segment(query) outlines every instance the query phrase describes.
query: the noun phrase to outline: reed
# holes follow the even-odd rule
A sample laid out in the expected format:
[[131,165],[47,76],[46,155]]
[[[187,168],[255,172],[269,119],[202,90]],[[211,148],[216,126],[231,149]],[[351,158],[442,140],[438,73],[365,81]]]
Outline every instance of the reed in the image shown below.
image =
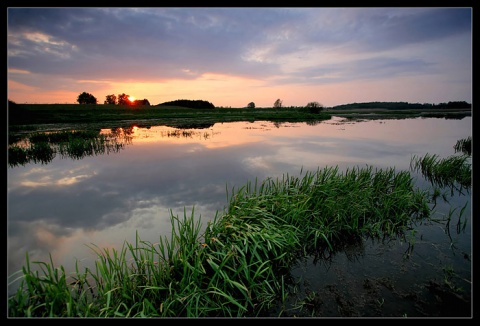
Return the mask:
[[420,171],[424,177],[434,185],[441,187],[449,187],[453,193],[454,190],[461,192],[463,189],[470,190],[472,183],[471,159],[469,155],[452,155],[445,158],[441,158],[435,154],[428,154],[428,153],[421,157],[414,155],[411,159],[410,168],[414,171]]
[[80,130],[76,131],[37,132],[27,135],[8,146],[8,164],[12,167],[29,163],[37,163],[46,164],[50,162],[59,154],[64,158],[81,159],[87,156],[114,153],[119,151],[125,147],[125,145],[131,143],[131,136],[117,133],[102,134],[98,131],[86,130]]
[[[227,192],[228,204],[226,209],[209,220],[203,232],[200,218],[196,218],[193,209],[190,215],[184,212],[183,217],[171,215],[172,231],[169,237],[161,237],[157,243],[142,241],[138,235],[135,244],[126,243],[119,251],[89,246],[97,254],[96,269],[67,275],[62,267],[56,269],[52,263],[30,262],[27,255],[26,267],[22,271],[22,284],[14,294],[8,298],[8,313],[10,317],[242,317],[263,316],[275,306],[284,305],[288,298],[289,272],[296,261],[314,250],[335,250],[347,241],[357,241],[362,237],[394,237],[404,234],[415,220],[429,218],[428,193],[415,188],[409,172],[391,169],[353,168],[341,173],[337,167],[327,168],[294,176],[285,175],[281,178],[256,181]],[[32,263],[43,267],[43,276],[29,268]]]
[[461,152],[465,154],[470,156],[472,147],[471,146],[472,137],[470,135],[469,137],[461,139],[458,140],[454,146],[455,152]]

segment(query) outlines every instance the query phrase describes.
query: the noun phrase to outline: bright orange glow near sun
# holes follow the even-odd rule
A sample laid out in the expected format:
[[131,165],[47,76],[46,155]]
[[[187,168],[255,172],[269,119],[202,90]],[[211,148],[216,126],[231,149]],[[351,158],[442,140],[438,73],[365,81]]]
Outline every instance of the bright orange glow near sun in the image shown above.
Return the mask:
[[135,97],[131,96],[128,97],[130,98],[128,98],[130,102],[134,102],[135,101]]

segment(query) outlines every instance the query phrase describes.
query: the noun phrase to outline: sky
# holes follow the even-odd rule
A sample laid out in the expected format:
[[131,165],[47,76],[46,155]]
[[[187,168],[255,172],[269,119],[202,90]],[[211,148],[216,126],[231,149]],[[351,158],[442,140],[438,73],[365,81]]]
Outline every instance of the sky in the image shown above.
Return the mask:
[[245,107],[252,101],[256,107],[272,107],[278,98],[284,106],[304,106],[311,102],[317,102],[326,107],[344,104],[381,101],[437,104],[452,101],[472,101],[472,7],[363,7],[358,8],[312,7],[238,7],[234,8],[210,7],[181,8],[169,7],[134,8],[128,7],[59,7],[7,7],[7,87],[8,99],[17,103],[77,103],[78,94],[86,92],[97,98],[99,104],[103,104],[107,95],[127,94],[137,99],[146,99],[153,105],[180,99],[209,101],[217,107]]

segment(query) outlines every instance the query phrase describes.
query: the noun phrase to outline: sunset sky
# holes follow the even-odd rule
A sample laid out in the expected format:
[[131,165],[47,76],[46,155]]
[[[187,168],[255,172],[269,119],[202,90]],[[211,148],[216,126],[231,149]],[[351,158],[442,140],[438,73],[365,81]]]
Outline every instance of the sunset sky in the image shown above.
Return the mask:
[[419,8],[370,8],[280,8],[245,7],[237,8],[156,8],[24,8],[9,7],[7,11],[7,41],[8,99],[18,103],[75,103],[79,94],[85,92],[93,94],[102,105],[107,95],[124,93],[139,99],[148,99],[152,105],[179,99],[206,100],[218,107],[244,107],[252,101],[258,107],[272,107],[276,99],[281,99],[284,106],[303,106],[315,100],[326,107],[357,102],[385,101],[435,104],[450,101],[472,101],[472,8]]

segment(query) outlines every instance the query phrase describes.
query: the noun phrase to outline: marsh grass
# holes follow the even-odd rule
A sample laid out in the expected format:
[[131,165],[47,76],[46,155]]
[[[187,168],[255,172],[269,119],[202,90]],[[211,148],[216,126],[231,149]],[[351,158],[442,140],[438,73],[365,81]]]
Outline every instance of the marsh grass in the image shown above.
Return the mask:
[[[368,236],[375,237],[394,237],[404,234],[415,220],[429,218],[428,194],[415,188],[409,172],[385,169],[351,168],[343,173],[336,168],[326,168],[291,176],[251,183],[227,193],[228,207],[209,221],[203,232],[200,219],[195,217],[194,209],[189,216],[185,211],[182,218],[171,214],[172,231],[169,237],[161,237],[157,243],[142,241],[138,235],[135,244],[126,243],[119,251],[89,246],[97,255],[95,270],[78,271],[67,276],[63,267],[58,268],[52,263],[30,262],[27,253],[26,266],[22,270],[22,275],[15,274],[14,280],[22,283],[8,301],[8,316],[13,317],[228,317],[263,316],[273,307],[280,305],[279,316],[288,308],[285,303],[289,296],[289,271],[297,260],[315,250],[333,250],[352,239]],[[30,264],[39,264],[44,275],[31,269]]]
[[[462,154],[452,155],[442,159],[438,155],[426,154],[422,157],[416,156],[412,156],[410,166],[412,171],[420,171],[425,178],[430,182],[433,188],[431,192],[431,202],[433,203],[432,210],[435,209],[437,198],[441,197],[443,201],[448,202],[447,194],[441,189],[449,189],[451,195],[457,192],[461,195],[463,191],[469,192],[472,186],[471,147],[471,137],[458,140],[454,147],[456,152],[462,152]],[[458,234],[466,229],[467,221],[464,217],[468,202],[462,207],[451,207],[445,218],[440,220],[446,221],[445,228],[446,233],[451,241],[451,247],[456,247],[451,236],[451,230],[450,226],[455,214],[458,216],[455,224],[455,229]]]
[[[50,162],[59,154],[63,158],[81,159],[87,156],[114,153],[119,151],[132,142],[131,128],[113,128],[109,134],[103,134],[96,130],[85,130],[42,132],[37,131],[29,134],[19,135],[14,135],[9,139],[8,154],[8,164],[12,167],[29,163],[37,163],[46,164]],[[206,132],[195,132],[191,130],[184,130],[176,129],[162,134],[163,137],[190,138],[197,136],[206,139],[211,137],[210,133]]]
[[434,185],[442,188],[447,187],[451,188],[451,192],[457,191],[461,193],[463,189],[468,191],[471,187],[472,180],[471,159],[469,155],[452,155],[445,158],[441,158],[435,154],[428,154],[428,153],[421,157],[414,155],[411,159],[410,168],[414,171],[420,171],[424,177]]
[[205,108],[199,109],[170,106],[137,106],[105,105],[53,104],[19,104],[14,107],[9,108],[8,117],[10,131],[38,124],[57,124],[68,123],[91,124],[110,122],[152,120],[160,120],[164,123],[175,126],[198,124],[212,124],[219,122],[254,121],[263,120],[293,122],[319,120],[327,120],[331,118],[330,114],[312,112],[302,107],[266,108]]
[[36,163],[46,164],[50,162],[59,154],[62,158],[69,157],[75,159],[81,159],[88,156],[103,154],[107,154],[120,151],[127,144],[131,143],[131,137],[121,134],[122,138],[116,133],[107,134],[102,134],[98,131],[86,130],[80,130],[76,131],[40,132],[32,133],[13,143],[8,146],[8,163],[11,167],[20,165],[24,165],[31,162]]
[[472,138],[470,135],[469,137],[458,140],[454,146],[455,152],[461,152],[469,156],[471,155],[472,146],[471,141],[472,143]]
[[326,120],[330,119],[332,115],[340,116],[350,119],[396,119],[422,117],[434,117],[456,119],[461,119],[467,116],[471,116],[471,109],[461,108],[445,108],[397,109],[370,109],[362,108],[342,109],[326,108],[320,112],[305,107],[259,108],[211,108],[197,109],[181,107],[156,105],[146,106],[94,105],[66,104],[17,104],[8,108],[8,123],[10,132],[31,128],[35,125],[44,124],[58,124],[69,123],[95,125],[100,123],[105,127],[106,123],[118,124],[123,121],[156,121],[160,124],[164,124],[175,127],[198,125],[212,125],[219,122],[254,121],[266,120],[274,122],[310,122]]

